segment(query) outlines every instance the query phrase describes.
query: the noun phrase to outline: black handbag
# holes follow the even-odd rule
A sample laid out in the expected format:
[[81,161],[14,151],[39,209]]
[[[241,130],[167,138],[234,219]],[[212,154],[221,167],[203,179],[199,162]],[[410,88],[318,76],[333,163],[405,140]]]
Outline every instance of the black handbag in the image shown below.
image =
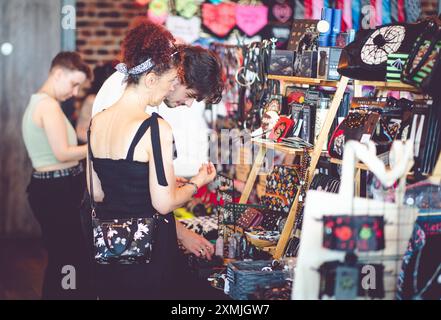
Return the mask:
[[[92,169],[92,152],[90,142],[90,127],[89,125],[88,136],[88,155],[90,190],[89,194],[90,198],[91,211],[93,234],[93,245],[95,262],[99,264],[138,264],[151,262],[152,256],[152,252],[159,214],[155,213],[151,218],[142,217],[122,218],[118,218],[122,215],[115,212],[111,212],[102,207],[97,205],[94,200]],[[116,217],[115,219],[99,218],[104,216]]]
[[342,159],[343,157],[345,143],[349,140],[353,140],[361,142],[365,142],[371,140],[378,122],[380,121],[380,116],[379,112],[369,110],[365,108],[351,109],[349,114],[335,130],[333,133],[328,146],[329,155],[334,158]]
[[441,80],[441,58],[440,54],[441,46],[441,21],[438,19],[431,19],[424,30],[416,40],[412,48],[408,59],[403,69],[401,76],[402,82],[410,84],[420,89],[424,93],[431,95],[435,99],[441,98],[441,92],[439,84]]
[[398,23],[381,26],[373,30],[361,30],[357,35],[355,41],[346,46],[342,51],[339,62],[338,71],[341,75],[351,78],[360,80],[381,81],[385,81],[386,77],[387,63],[388,55],[394,53],[409,53],[418,36],[422,33],[429,21],[422,22],[413,24],[409,23]]

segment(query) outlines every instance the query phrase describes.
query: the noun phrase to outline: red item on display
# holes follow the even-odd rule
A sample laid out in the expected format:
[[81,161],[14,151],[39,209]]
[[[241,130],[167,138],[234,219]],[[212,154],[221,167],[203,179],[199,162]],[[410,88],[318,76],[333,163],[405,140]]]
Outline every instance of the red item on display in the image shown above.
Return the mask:
[[305,93],[303,92],[297,91],[293,91],[295,92],[292,92],[288,95],[287,100],[288,104],[295,103],[303,103],[305,100]]
[[218,5],[208,4],[210,3],[204,3],[202,6],[202,14],[203,24],[211,31],[216,35],[220,37],[224,37],[233,29],[236,24],[236,4],[232,3],[222,3]]
[[269,138],[278,142],[280,142],[282,138],[284,138],[294,125],[294,121],[286,117],[280,117],[279,120],[275,126],[270,134]]

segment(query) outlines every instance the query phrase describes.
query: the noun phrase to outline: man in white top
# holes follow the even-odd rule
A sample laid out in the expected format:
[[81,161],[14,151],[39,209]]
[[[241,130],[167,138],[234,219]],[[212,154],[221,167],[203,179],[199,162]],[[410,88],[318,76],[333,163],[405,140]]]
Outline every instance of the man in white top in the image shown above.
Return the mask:
[[[195,175],[203,162],[207,162],[208,146],[207,134],[208,129],[203,117],[205,103],[216,103],[220,101],[223,88],[222,69],[218,58],[211,52],[200,47],[182,45],[177,48],[183,52],[183,74],[180,78],[180,83],[166,98],[158,108],[146,107],[146,113],[156,111],[169,123],[172,128],[176,142],[177,153],[178,157],[174,162],[176,175],[188,177]],[[124,92],[125,86],[123,82],[124,74],[116,72],[105,81],[93,103],[92,116],[117,102]]]

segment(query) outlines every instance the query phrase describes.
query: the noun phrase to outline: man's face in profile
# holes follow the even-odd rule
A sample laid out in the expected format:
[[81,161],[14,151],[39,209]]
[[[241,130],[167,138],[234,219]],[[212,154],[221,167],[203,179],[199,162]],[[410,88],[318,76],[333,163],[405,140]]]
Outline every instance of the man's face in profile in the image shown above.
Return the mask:
[[191,107],[195,99],[196,94],[195,94],[194,90],[190,89],[189,89],[184,85],[181,83],[177,85],[176,85],[174,90],[170,92],[169,93],[164,100],[164,103],[170,108],[174,108],[179,106],[186,105],[187,107]]

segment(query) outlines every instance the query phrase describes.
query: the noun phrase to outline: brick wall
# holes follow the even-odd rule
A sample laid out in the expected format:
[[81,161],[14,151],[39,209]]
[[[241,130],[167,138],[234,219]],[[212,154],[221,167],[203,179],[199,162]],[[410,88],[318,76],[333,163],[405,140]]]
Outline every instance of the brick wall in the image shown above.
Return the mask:
[[77,0],[76,4],[77,12],[76,36],[77,36],[76,42],[77,50],[89,65],[92,69],[98,64],[112,60],[116,58],[120,51],[120,44],[128,28],[135,17],[145,15],[147,11],[147,6],[142,6],[136,5],[135,0]]

